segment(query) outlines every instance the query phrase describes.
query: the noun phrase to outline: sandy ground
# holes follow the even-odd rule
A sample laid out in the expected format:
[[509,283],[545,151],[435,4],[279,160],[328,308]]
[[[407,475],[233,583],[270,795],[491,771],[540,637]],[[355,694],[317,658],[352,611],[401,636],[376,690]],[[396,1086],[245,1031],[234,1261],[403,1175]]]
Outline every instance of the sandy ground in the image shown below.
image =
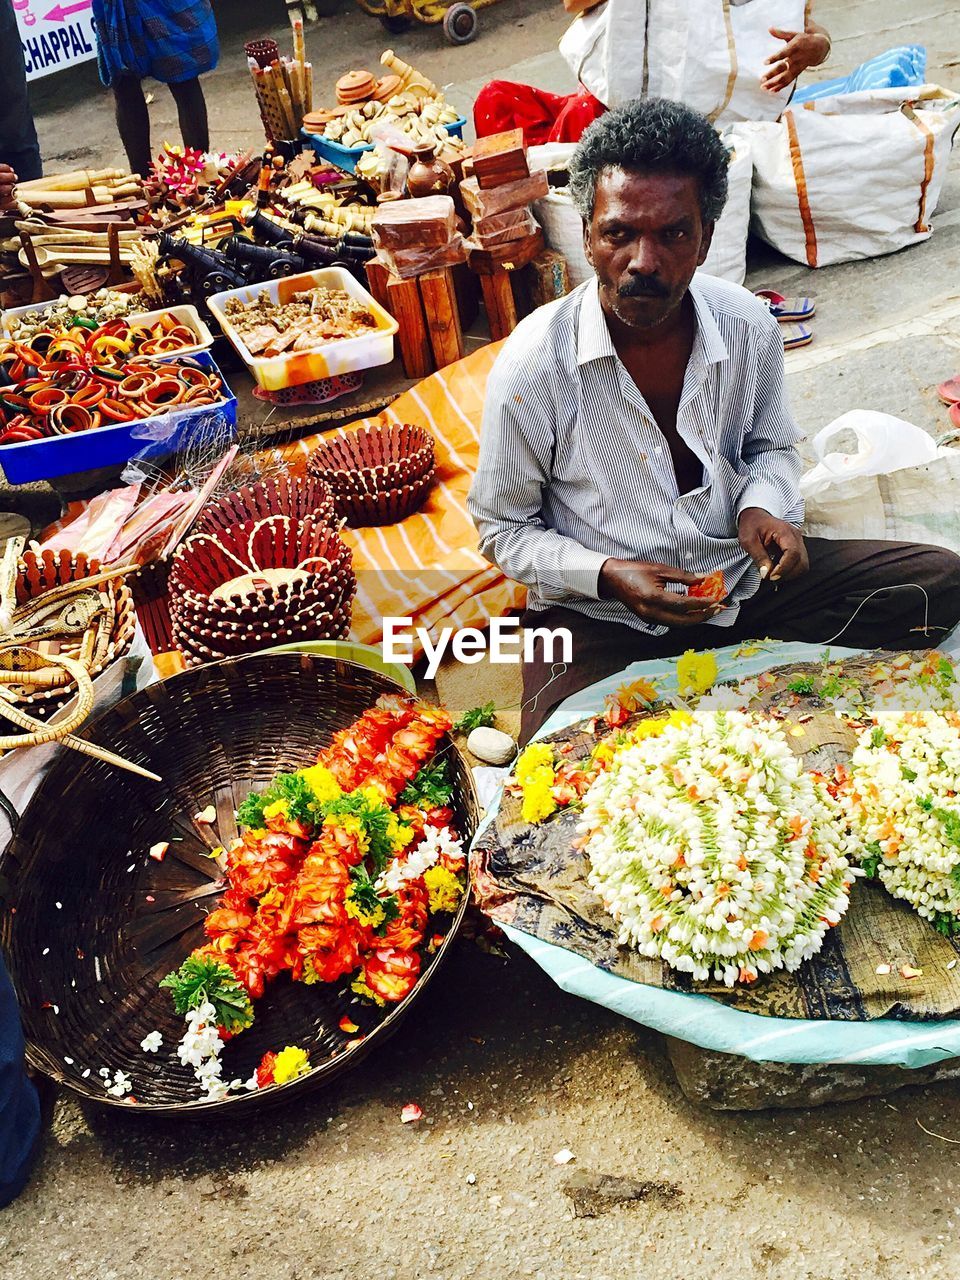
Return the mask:
[[[298,1105],[216,1130],[85,1111],[63,1096],[40,1169],[25,1196],[0,1216],[0,1274],[6,1280],[270,1280],[530,1277],[552,1280],[785,1278],[795,1280],[951,1280],[958,1275],[960,1087],[944,1085],[809,1111],[715,1114],[691,1107],[678,1090],[658,1037],[562,993],[523,956],[491,957],[465,941],[389,1045],[340,1084]],[[753,253],[750,281],[818,295],[817,343],[790,359],[790,386],[799,419],[810,432],[852,406],[888,409],[937,432],[947,426],[932,389],[959,365],[956,317],[960,276],[960,183],[955,162],[931,242],[891,257],[812,274],[764,250]],[[465,49],[450,50],[436,30],[418,30],[386,41],[436,79],[459,86],[456,102],[497,71],[559,89],[567,82],[553,50],[565,22],[557,3],[508,0],[482,14],[483,38]],[[918,39],[930,47],[931,79],[958,84],[958,9],[946,0],[826,0],[817,7],[836,38],[829,75],[895,43]],[[91,71],[35,91],[41,137],[52,168],[120,160],[106,97]],[[257,15],[280,30],[283,6],[222,3],[225,59],[209,85],[215,141],[226,148],[256,136],[256,116],[238,52],[242,37],[264,33]],[[378,23],[344,4],[308,37],[320,79],[374,61],[385,42]],[[571,1179],[577,1175],[626,1177],[651,1184],[597,1217],[578,1217]],[[459,705],[507,695],[504,686],[482,671],[450,687]],[[154,139],[174,134],[170,97],[157,89]],[[400,1108],[419,1101],[424,1120],[401,1126]],[[558,1167],[553,1155],[567,1147],[574,1163]]]

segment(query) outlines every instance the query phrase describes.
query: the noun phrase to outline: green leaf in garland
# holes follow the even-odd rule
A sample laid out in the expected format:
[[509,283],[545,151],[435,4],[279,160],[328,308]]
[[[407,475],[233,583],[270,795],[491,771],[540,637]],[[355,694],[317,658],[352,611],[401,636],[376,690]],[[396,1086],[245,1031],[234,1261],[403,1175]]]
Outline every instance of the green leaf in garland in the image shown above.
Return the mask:
[[254,1014],[250,998],[228,966],[208,956],[190,955],[183,963],[178,971],[169,974],[158,983],[160,987],[171,991],[177,1015],[184,1015],[207,1002],[215,1008],[217,1026],[232,1032],[240,1031],[253,1024]]
[[444,758],[432,764],[424,766],[400,794],[399,803],[406,805],[411,805],[427,809],[447,806],[453,797],[453,788],[448,775],[448,763]]
[[789,682],[787,686],[788,691],[792,692],[799,695],[811,695],[815,693],[815,683],[813,677],[808,674],[804,674]]
[[323,817],[352,815],[359,818],[369,842],[369,855],[377,875],[383,870],[393,852],[393,833],[397,823],[392,812],[385,804],[358,790],[341,796],[324,804],[321,811]]
[[860,864],[867,878],[873,879],[877,877],[880,864],[881,864],[883,856],[882,850],[878,842],[874,841],[869,843],[865,846],[865,851],[868,856],[862,859]]

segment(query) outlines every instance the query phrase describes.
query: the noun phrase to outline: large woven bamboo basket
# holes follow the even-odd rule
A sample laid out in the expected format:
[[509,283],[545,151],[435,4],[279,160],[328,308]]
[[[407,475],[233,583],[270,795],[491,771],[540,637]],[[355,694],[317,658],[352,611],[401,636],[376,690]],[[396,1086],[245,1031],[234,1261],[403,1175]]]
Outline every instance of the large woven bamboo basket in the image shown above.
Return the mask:
[[[255,1024],[223,1048],[223,1079],[249,1078],[264,1052],[295,1044],[309,1051],[312,1071],[291,1083],[214,1102],[200,1101],[192,1070],[174,1056],[184,1025],[157,982],[201,942],[203,916],[217,905],[223,884],[208,851],[236,834],[234,810],[251,790],[261,789],[277,773],[310,764],[336,731],[358,718],[381,694],[401,688],[379,673],[346,661],[303,654],[257,654],[192,670],[133,694],[91,724],[82,735],[154,770],[165,780],[157,785],[73,752],[62,753],[30,802],[0,863],[0,884],[7,883],[0,918],[0,938],[19,998],[30,1064],[93,1102],[162,1115],[234,1115],[303,1093],[350,1069],[391,1033],[432,979],[463,919],[466,897],[435,955],[424,955],[420,981],[405,1000],[389,1009],[357,1004],[345,978],[338,983],[307,986],[280,977],[255,1004]],[[450,739],[443,740],[455,789],[456,823],[466,843],[479,819],[469,769]],[[106,1095],[100,1068],[129,1075],[136,1104]],[[143,1053],[140,1043],[154,1029],[164,1036],[159,1054]],[[217,809],[217,826],[204,829],[193,818],[210,803]],[[147,851],[159,841],[171,841],[164,861],[152,861]],[[338,1025],[345,1014],[360,1028],[347,1035]]]

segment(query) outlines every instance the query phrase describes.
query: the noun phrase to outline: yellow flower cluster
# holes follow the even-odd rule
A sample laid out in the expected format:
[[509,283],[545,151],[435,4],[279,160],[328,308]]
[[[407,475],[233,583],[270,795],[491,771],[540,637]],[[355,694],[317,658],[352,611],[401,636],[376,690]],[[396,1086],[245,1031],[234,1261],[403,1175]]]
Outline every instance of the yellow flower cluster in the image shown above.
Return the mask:
[[710,651],[699,654],[693,650],[688,650],[677,660],[677,677],[680,694],[689,693],[702,694],[711,688],[718,678],[718,667],[715,655]]
[[429,894],[429,908],[431,912],[454,912],[458,906],[463,890],[457,876],[446,868],[436,864],[425,872],[423,878]]
[[674,709],[664,716],[660,716],[645,720],[636,725],[630,734],[631,742],[638,742],[650,737],[660,736],[669,727],[685,727],[693,721],[689,713],[681,709]]
[[371,911],[366,910],[358,900],[353,885],[347,891],[344,897],[344,909],[347,915],[357,920],[361,925],[375,928],[381,924],[386,916],[383,906],[378,906]]
[[333,774],[329,769],[321,765],[316,765],[300,771],[301,775],[310,787],[320,804],[324,804],[340,797],[342,791]]
[[608,765],[613,761],[619,750],[649,738],[660,736],[669,727],[684,727],[692,722],[692,717],[682,709],[674,709],[667,714],[645,719],[636,724],[627,734],[614,741],[607,739],[599,743],[592,751],[592,759],[599,764]]
[[523,796],[521,814],[523,821],[533,824],[541,822],[556,810],[557,806],[552,790],[556,780],[553,749],[548,743],[535,742],[528,745],[518,758],[515,770],[515,780],[520,785]]
[[278,1053],[275,1061],[273,1070],[274,1082],[279,1085],[296,1079],[310,1071],[308,1053],[299,1047],[287,1046]]
[[557,804],[552,792],[555,781],[554,770],[547,764],[539,767],[529,774],[522,788],[523,796],[521,814],[524,821],[533,824],[543,821],[556,810]]
[[547,765],[553,766],[554,756],[552,747],[548,743],[538,742],[533,742],[526,747],[518,758],[515,770],[515,777],[518,784],[523,785],[535,770]]
[[271,803],[264,808],[263,812],[265,820],[270,820],[279,817],[286,819],[289,815],[289,806],[287,801],[281,799]]
[[394,853],[399,853],[408,846],[413,838],[413,827],[400,823],[395,814],[390,812],[387,828],[387,834],[391,841]]

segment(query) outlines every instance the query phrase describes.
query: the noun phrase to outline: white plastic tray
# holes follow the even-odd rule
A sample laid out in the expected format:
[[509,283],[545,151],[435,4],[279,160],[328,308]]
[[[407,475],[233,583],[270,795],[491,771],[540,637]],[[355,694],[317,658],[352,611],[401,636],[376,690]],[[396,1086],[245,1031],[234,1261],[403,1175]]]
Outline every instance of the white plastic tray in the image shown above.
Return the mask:
[[[195,345],[172,352],[151,356],[137,356],[138,359],[151,361],[191,355],[210,348],[213,343],[213,336],[194,305],[178,305],[146,312],[134,312],[122,317],[127,323],[151,323],[168,316],[178,323],[190,327],[197,337]],[[29,305],[4,311],[0,323],[4,337],[13,338],[12,321],[17,318],[50,310],[58,300],[45,303]]]
[[[207,305],[260,387],[272,391],[390,363],[394,354],[394,338],[399,324],[344,267],[333,266],[277,280],[219,293],[210,298]],[[342,290],[365,305],[376,318],[377,328],[368,334],[330,341],[313,350],[285,353],[272,357],[257,357],[251,353],[231,323],[226,313],[226,303],[235,297],[248,304],[266,292],[274,303],[287,301],[294,295],[315,287],[323,287]]]

